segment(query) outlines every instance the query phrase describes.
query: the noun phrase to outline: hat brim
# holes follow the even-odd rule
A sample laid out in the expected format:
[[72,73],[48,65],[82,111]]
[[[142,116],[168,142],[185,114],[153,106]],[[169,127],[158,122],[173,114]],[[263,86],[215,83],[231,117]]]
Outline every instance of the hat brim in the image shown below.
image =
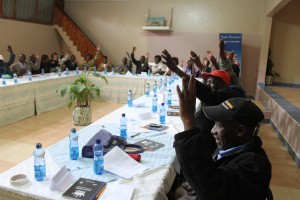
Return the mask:
[[204,114],[205,114],[207,118],[213,121],[223,122],[235,120],[233,119],[234,113],[230,109],[226,109],[221,103],[220,105],[214,106],[209,106],[203,107]]

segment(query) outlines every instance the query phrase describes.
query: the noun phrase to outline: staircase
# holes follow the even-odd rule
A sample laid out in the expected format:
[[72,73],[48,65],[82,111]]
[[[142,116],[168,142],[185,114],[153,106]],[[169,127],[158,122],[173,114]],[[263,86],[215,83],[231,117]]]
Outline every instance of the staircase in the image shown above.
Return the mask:
[[[53,26],[57,31],[68,46],[73,54],[75,55],[79,63],[85,62],[84,61],[86,57],[89,53],[93,55],[94,56],[97,50],[97,46],[93,44],[84,33],[73,21],[62,9],[57,6],[56,5],[54,9],[53,22]],[[98,64],[101,63],[103,56],[101,52],[99,56]]]

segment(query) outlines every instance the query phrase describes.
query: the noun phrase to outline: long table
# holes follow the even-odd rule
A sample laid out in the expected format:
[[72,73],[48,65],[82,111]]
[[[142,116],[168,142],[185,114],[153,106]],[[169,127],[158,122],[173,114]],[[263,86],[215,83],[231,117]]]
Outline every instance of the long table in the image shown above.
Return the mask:
[[[72,83],[78,76],[75,72],[71,72],[68,76],[66,74],[62,74],[60,78],[56,73],[51,74],[47,74],[43,76],[39,75],[34,76],[32,81],[28,81],[28,77],[20,77],[17,84],[14,84],[12,79],[6,80],[7,85],[3,86],[1,79],[0,86],[0,127],[32,116],[64,106],[67,104],[67,95],[63,98],[55,91],[62,85]],[[90,75],[88,79],[92,83],[97,84],[101,84],[101,94],[100,98],[94,98],[96,100],[119,103],[126,103],[128,90],[131,89],[133,94],[133,98],[135,99],[141,96],[145,93],[145,88],[146,82],[153,83],[154,79],[158,81],[159,77],[116,75],[103,75],[108,79],[108,86],[100,78]]]
[[[128,180],[118,177],[118,179],[108,183],[108,187],[105,191],[110,191],[109,188],[117,187],[120,185],[132,185],[135,189],[131,200],[148,200],[158,199],[163,200],[167,199],[166,194],[169,190],[174,180],[176,174],[175,170],[176,160],[175,152],[173,146],[173,135],[183,130],[183,127],[180,118],[175,116],[168,116],[166,119],[166,124],[169,128],[165,132],[154,132],[142,133],[136,137],[130,138],[130,134],[136,134],[130,132],[130,127],[136,127],[152,123],[159,123],[159,117],[157,113],[151,113],[152,97],[146,97],[145,95],[133,101],[134,106],[132,108],[125,105],[88,126],[78,131],[79,136],[80,152],[82,147],[95,133],[101,129],[105,129],[116,135],[119,135],[119,119],[122,113],[126,113],[128,121],[128,143],[134,143],[146,138],[165,144],[164,148],[151,152],[145,152],[141,154],[141,164],[145,165],[150,168]],[[68,137],[61,141],[46,149],[46,161],[47,179],[41,183],[34,180],[33,167],[33,159],[32,157],[24,161],[0,175],[0,196],[4,199],[24,199],[28,198],[49,199],[62,199],[62,192],[50,190],[51,179],[64,164],[69,168],[75,169],[70,171],[76,179],[80,177],[96,179],[97,180],[108,180],[105,174],[110,175],[106,171],[103,176],[98,176],[93,174],[92,160],[80,158],[78,162],[69,160],[68,147]],[[10,177],[21,173],[25,174],[29,177],[30,182],[22,186],[12,186],[9,182]],[[163,92],[158,93],[159,103],[163,102]],[[178,104],[177,95],[173,94],[174,104]],[[175,84],[173,84],[172,89],[175,93]]]

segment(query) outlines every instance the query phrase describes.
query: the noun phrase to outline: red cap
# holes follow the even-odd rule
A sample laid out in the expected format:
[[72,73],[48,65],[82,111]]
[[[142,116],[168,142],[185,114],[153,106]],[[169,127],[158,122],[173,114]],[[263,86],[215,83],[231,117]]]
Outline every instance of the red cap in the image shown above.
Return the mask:
[[210,76],[216,77],[219,78],[224,81],[227,86],[230,85],[230,77],[229,73],[225,72],[227,71],[221,70],[215,70],[210,73],[203,72],[201,75],[204,79],[206,79]]

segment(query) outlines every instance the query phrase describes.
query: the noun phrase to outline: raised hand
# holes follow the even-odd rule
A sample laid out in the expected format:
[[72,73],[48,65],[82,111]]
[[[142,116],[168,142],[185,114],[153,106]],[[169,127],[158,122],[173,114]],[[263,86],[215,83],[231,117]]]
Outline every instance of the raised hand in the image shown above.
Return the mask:
[[195,108],[196,98],[195,93],[196,89],[195,80],[193,76],[190,76],[190,81],[189,79],[188,85],[185,77],[182,78],[182,92],[180,89],[178,85],[177,86],[177,92],[179,99],[179,111],[181,119],[183,122],[185,131],[186,130],[196,128],[195,120],[194,118]]
[[162,57],[163,57],[165,61],[161,61],[166,65],[167,65],[170,70],[176,73],[177,73],[178,69],[179,69],[176,64],[173,60],[171,55],[166,49],[162,51]]
[[13,50],[11,46],[9,44],[8,47],[7,51],[10,51],[8,52],[13,53]]
[[100,45],[98,45],[97,48],[97,52],[101,51],[100,50]]
[[127,57],[130,59],[131,59],[130,55],[126,50]]
[[204,68],[204,67],[200,60],[200,56],[196,56],[198,55],[193,51],[190,51],[191,58],[190,56],[190,58],[200,70],[201,72]]
[[211,56],[213,56],[211,51],[207,51],[207,56],[210,60]]
[[146,59],[147,59],[151,56],[150,55],[147,51],[146,55]]
[[39,54],[35,54],[35,58],[38,60],[40,57],[40,55]]
[[219,54],[222,59],[226,59],[225,50],[225,42],[222,40],[220,40],[219,45]]
[[212,64],[214,67],[214,69],[219,69],[219,65],[215,57],[212,55],[210,58],[210,60]]
[[132,52],[133,54],[136,50],[136,47],[133,47]]

